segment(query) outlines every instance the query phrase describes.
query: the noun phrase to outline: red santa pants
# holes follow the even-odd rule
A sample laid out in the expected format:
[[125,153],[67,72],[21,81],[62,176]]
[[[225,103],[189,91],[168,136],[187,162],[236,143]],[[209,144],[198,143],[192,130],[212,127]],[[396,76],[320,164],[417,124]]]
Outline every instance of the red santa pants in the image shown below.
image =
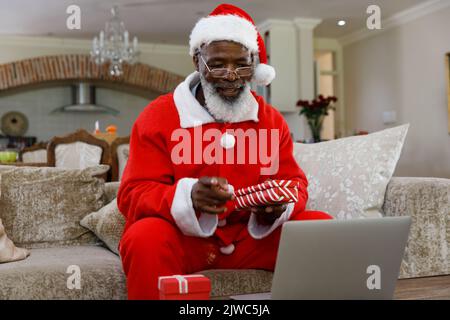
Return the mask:
[[[127,277],[128,299],[159,299],[159,294],[157,286],[158,277],[177,274],[189,274],[208,269],[261,269],[273,271],[277,254],[278,245],[281,233],[281,227],[276,228],[269,236],[259,240],[252,238],[249,234],[235,243],[235,251],[229,255],[222,254],[219,249],[219,242],[215,237],[205,238],[186,236],[175,226],[161,218],[149,217],[135,222],[123,235],[120,246],[120,253],[124,271]],[[290,220],[301,220],[332,219],[331,215],[318,211],[303,211],[292,216]]]

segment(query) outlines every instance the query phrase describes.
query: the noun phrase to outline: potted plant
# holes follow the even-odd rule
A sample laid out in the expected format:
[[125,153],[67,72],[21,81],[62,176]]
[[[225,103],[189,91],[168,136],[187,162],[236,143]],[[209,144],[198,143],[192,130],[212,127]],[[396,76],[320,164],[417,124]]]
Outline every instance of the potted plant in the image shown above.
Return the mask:
[[320,142],[320,135],[322,128],[324,118],[329,114],[329,110],[335,110],[334,103],[337,102],[337,97],[333,96],[324,97],[323,95],[319,95],[316,99],[310,101],[308,100],[299,100],[296,105],[301,108],[299,114],[305,116],[312,133],[314,143],[315,142]]

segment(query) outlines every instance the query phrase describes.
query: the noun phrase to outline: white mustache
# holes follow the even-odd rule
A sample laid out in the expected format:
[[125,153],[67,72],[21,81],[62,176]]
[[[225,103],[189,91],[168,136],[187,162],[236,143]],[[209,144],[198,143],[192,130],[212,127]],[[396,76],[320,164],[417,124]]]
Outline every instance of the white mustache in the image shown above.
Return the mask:
[[213,86],[216,90],[217,88],[226,89],[240,89],[244,87],[244,85],[243,84],[235,85],[227,85],[213,84]]

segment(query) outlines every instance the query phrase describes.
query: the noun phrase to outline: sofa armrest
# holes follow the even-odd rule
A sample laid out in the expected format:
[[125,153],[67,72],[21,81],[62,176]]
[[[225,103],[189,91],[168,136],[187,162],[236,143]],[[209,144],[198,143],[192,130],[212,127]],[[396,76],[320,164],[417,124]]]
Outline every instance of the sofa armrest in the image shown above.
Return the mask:
[[120,182],[109,182],[105,183],[105,189],[106,203],[110,203],[113,199],[117,197],[117,193],[120,185]]
[[450,179],[405,177],[393,177],[388,185],[383,206],[384,216],[411,216],[412,223],[406,249],[400,271],[400,278],[407,278],[450,274]]

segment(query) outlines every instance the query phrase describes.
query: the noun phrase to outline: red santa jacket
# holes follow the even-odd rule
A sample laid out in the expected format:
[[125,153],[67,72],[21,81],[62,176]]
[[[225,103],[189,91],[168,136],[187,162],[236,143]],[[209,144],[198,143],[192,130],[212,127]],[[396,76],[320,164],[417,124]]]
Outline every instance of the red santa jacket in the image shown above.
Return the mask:
[[[139,116],[134,125],[131,132],[129,158],[122,177],[117,199],[119,209],[126,218],[125,231],[137,220],[147,217],[159,217],[177,225],[185,235],[204,237],[217,236],[226,247],[248,233],[256,239],[263,238],[284,222],[295,212],[304,210],[308,196],[307,191],[307,179],[293,157],[293,145],[288,126],[280,113],[252,91],[252,97],[244,107],[247,111],[234,121],[225,123],[218,123],[211,116],[197,101],[190,90],[198,79],[198,73],[194,72],[171,93],[161,96],[149,104]],[[258,225],[254,216],[247,211],[230,211],[220,216],[195,212],[192,206],[191,191],[192,187],[200,176],[217,176],[226,178],[231,186],[236,189],[260,183],[268,179],[285,179],[296,180],[300,183],[299,200],[296,204],[289,204],[287,209],[279,219],[271,226]]]

